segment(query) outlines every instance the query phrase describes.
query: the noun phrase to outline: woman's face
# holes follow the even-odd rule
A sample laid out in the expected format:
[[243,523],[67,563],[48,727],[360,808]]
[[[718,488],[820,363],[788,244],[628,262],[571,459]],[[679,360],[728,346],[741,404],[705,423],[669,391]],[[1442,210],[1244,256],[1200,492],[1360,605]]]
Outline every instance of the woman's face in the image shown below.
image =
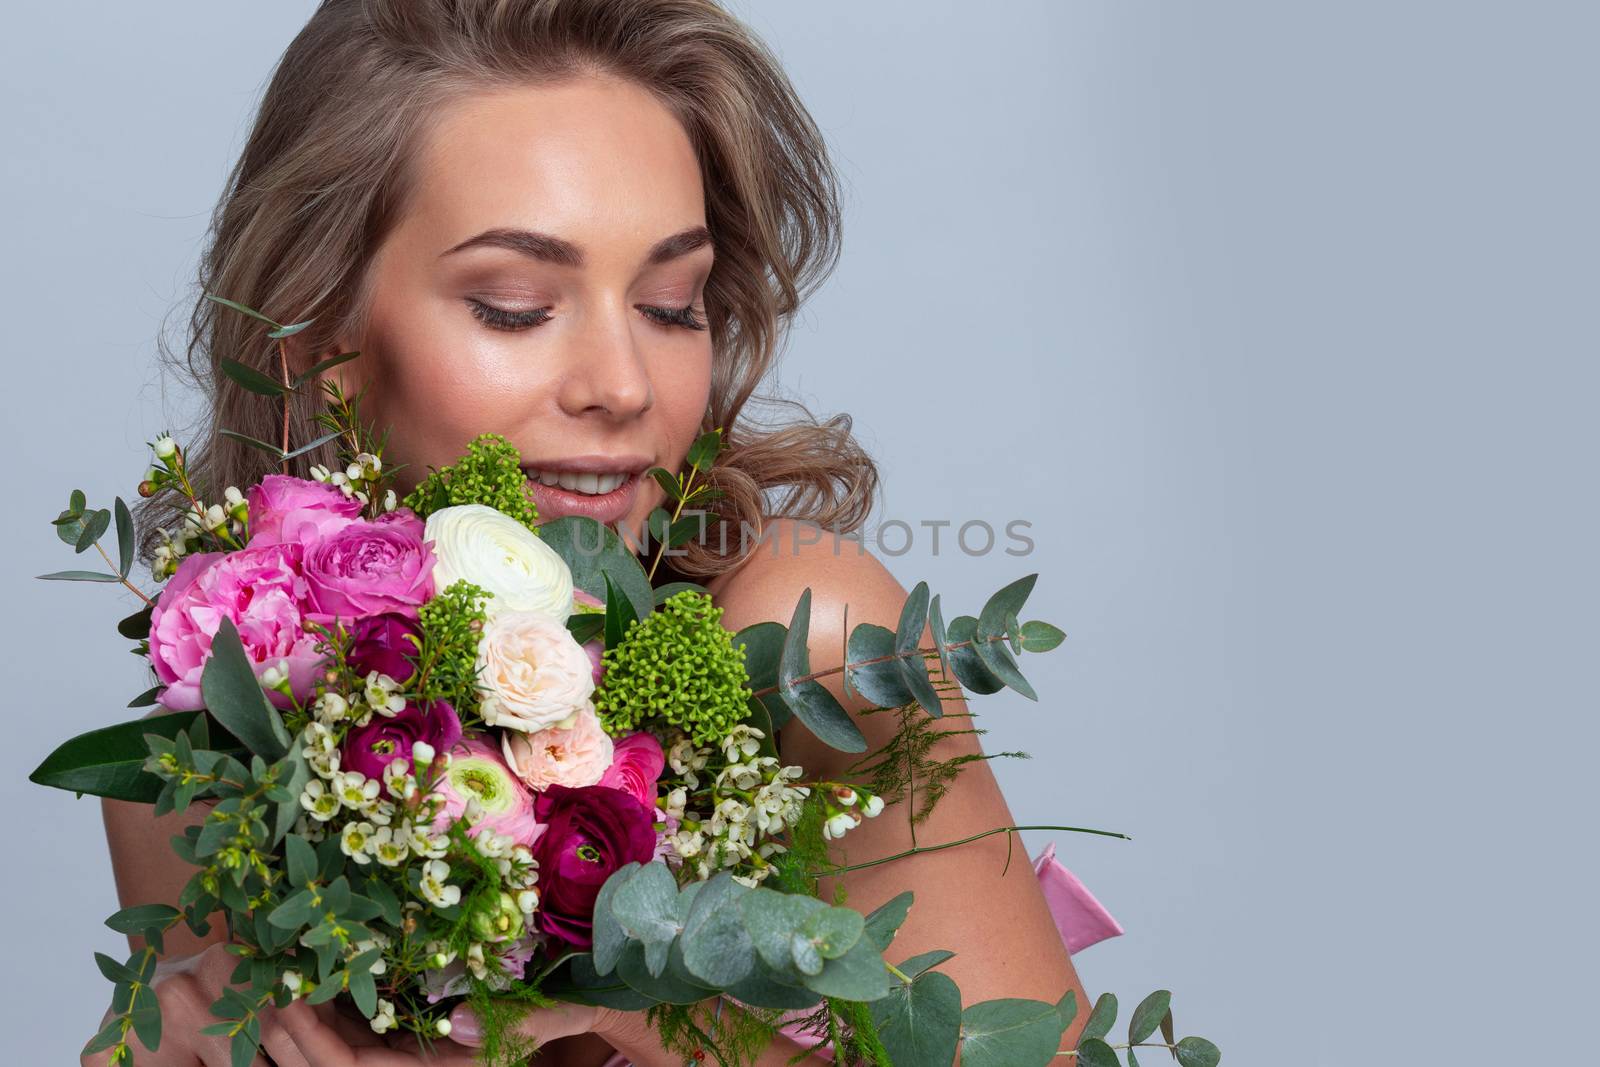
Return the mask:
[[407,490],[433,468],[452,463],[478,433],[499,432],[519,450],[542,519],[581,514],[635,531],[664,494],[644,472],[654,465],[677,471],[707,409],[713,353],[702,294],[714,259],[705,219],[701,172],[688,137],[674,117],[643,90],[625,82],[587,78],[549,87],[484,92],[450,105],[423,145],[411,203],[375,256],[367,336],[341,339],[363,355],[333,371],[349,391],[371,381],[362,415],[391,430],[385,462],[408,466],[398,482]]

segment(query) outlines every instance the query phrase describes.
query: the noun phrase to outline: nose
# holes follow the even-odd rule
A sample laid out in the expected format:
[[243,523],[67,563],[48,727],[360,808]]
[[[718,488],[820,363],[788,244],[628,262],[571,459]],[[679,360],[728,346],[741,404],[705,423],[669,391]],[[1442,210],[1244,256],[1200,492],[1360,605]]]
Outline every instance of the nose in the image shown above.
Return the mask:
[[559,397],[562,410],[572,416],[598,416],[621,421],[637,417],[649,409],[653,402],[653,391],[647,365],[639,352],[624,310],[596,316],[588,328],[572,338],[575,344]]

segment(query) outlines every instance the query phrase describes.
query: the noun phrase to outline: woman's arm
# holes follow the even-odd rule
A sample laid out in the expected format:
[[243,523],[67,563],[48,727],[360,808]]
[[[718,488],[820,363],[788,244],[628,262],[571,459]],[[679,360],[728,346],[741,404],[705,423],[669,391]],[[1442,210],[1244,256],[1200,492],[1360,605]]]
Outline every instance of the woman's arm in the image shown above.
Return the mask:
[[[154,817],[152,805],[107,799],[102,801],[102,811],[119,902],[123,908],[143,904],[165,904],[176,906],[181,893],[196,869],[175,855],[170,840],[182,834],[188,826],[201,824],[209,805],[196,802],[185,812]],[[164,935],[165,956],[184,956],[198,953],[207,946],[225,940],[226,931],[216,922],[205,937],[196,936],[185,923],[179,923]],[[143,938],[129,936],[132,949],[143,947]]]
[[[1020,842],[1011,842],[1011,861],[1007,867],[1008,835],[997,834],[969,844],[910,857],[841,875],[850,905],[866,913],[909,887],[915,890],[915,903],[886,956],[892,963],[937,948],[957,953],[940,968],[957,981],[965,1005],[1004,996],[1054,1001],[1073,989],[1080,1009],[1061,1046],[1070,1050],[1088,1017],[1088,1001]],[[722,624],[733,631],[764,620],[786,624],[803,590],[811,588],[810,661],[814,671],[842,665],[847,603],[850,626],[869,622],[894,630],[907,593],[881,563],[854,542],[824,534],[821,543],[806,543],[817,531],[779,520],[772,545],[763,545],[737,570],[713,580],[709,587],[724,610]],[[969,762],[927,820],[916,828],[916,843],[926,847],[1015,823],[987,761]],[[914,846],[905,805],[896,805],[851,830],[834,849],[841,863],[859,863],[901,852]],[[821,743],[796,719],[780,729],[783,761],[803,765],[808,779],[839,778],[860,755],[839,752]],[[866,703],[857,695],[846,698],[839,674],[820,680],[849,710],[873,752],[894,736],[894,713],[859,714]],[[981,751],[975,735],[959,734],[940,740],[929,755],[936,759]],[[946,699],[943,710],[957,729],[966,722],[964,700]],[[822,897],[831,900],[832,880],[823,880]],[[924,631],[923,647],[932,646],[931,633]]]

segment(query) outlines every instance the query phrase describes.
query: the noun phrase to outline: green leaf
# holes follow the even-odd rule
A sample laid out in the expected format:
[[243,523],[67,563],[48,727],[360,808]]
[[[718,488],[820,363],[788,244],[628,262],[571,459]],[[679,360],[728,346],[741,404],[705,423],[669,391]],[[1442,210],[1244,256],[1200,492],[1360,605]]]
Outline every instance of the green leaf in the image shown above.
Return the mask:
[[603,635],[605,627],[605,615],[603,611],[577,613],[567,616],[566,625],[575,642],[581,645]]
[[865,939],[856,940],[852,948],[839,958],[827,960],[820,974],[805,976],[803,983],[807,988],[827,996],[856,1001],[874,1001],[888,994],[894,982],[879,952],[871,942]]
[[870,1004],[868,1011],[893,1064],[909,1067],[948,1067],[954,1060],[960,1035],[962,1011],[959,987],[949,976],[936,972],[919,975],[909,986],[901,982],[884,997]]
[[240,303],[209,293],[204,293],[205,298],[232,309],[238,311],[267,324],[275,328],[281,328],[281,324],[277,323],[259,312]]
[[669,597],[680,592],[689,591],[704,594],[709,593],[705,587],[696,583],[683,581],[673,581],[654,588],[654,603],[657,608]]
[[686,971],[681,971],[665,963],[660,974],[652,974],[647,964],[644,945],[630,940],[619,961],[615,972],[630,988],[662,1002],[680,1004],[693,1004],[712,996],[717,992],[692,980]]
[[790,708],[820,741],[839,751],[861,752],[867,749],[866,740],[850,716],[829,691],[814,679],[800,680],[809,670],[808,638],[811,591],[807,586],[799,599],[786,635],[779,667],[779,691]]
[[1062,1019],[1063,1030],[1069,1028],[1075,1020],[1078,1010],[1078,1006],[1075,991],[1070,989],[1057,1001],[1056,1008]]
[[1096,1002],[1080,1038],[1095,1037],[1104,1037],[1115,1022],[1118,1010],[1118,1002],[1115,995],[1109,992],[1101,995]]
[[1078,1047],[1078,1061],[1085,1067],[1121,1067],[1115,1052],[1106,1042],[1099,1038],[1090,1038],[1081,1042]]
[[979,656],[994,675],[1008,686],[1030,699],[1037,700],[1037,694],[1018,669],[1010,651],[994,639],[1004,634],[1014,622],[1037,578],[1037,573],[1014,581],[995,593],[985,604],[978,617],[975,641]]
[[282,454],[282,459],[293,459],[306,454],[341,436],[340,431],[334,431],[320,436],[305,444]]
[[1139,1003],[1132,1014],[1129,1025],[1129,1045],[1143,1042],[1155,1033],[1163,1017],[1169,1009],[1171,994],[1168,990],[1157,990],[1146,997]]
[[[778,685],[779,669],[786,632],[784,625],[774,622],[762,622],[742,629],[733,636],[732,643],[743,650],[750,687],[754,691]],[[757,698],[767,711],[775,730],[782,727],[791,717],[792,713],[780,694],[775,692]]]
[[354,351],[337,355],[317,363],[294,379],[294,386],[298,388],[327,370],[356,358],[360,355],[360,351]]
[[937,966],[954,957],[955,953],[949,950],[934,950],[913,956],[899,964],[898,969],[907,976],[914,979],[918,974]]
[[627,986],[618,976],[601,976],[596,972],[590,954],[583,953],[572,955],[565,965],[557,968],[541,981],[541,991],[547,995],[578,1003],[599,1005],[621,1011],[641,1011],[653,1005],[654,1001]]
[[101,973],[110,981],[120,983],[134,983],[140,981],[137,973],[128,967],[103,953],[95,952],[94,958]]
[[1022,624],[1021,629],[1022,648],[1029,652],[1044,652],[1049,651],[1060,645],[1065,638],[1065,633],[1051,624],[1037,620],[1031,620]]
[[348,983],[348,988],[353,1001],[364,1016],[369,1019],[376,1013],[378,999],[375,981],[369,969],[357,971],[351,971]]
[[1220,1050],[1209,1041],[1200,1037],[1193,1036],[1184,1038],[1176,1044],[1176,1054],[1178,1062],[1184,1067],[1216,1067],[1220,1060]]
[[647,864],[618,887],[611,899],[611,910],[625,933],[642,944],[646,951],[646,963],[651,977],[660,978],[666,963],[666,950],[681,929],[677,915],[677,885],[670,870],[662,861]]
[[[846,642],[846,671],[850,685],[875,706],[886,708],[898,707],[911,702],[914,698],[899,670],[895,659],[882,659],[895,655],[895,633],[884,627],[864,622],[852,628]],[[872,664],[864,661],[881,660]]]
[[684,965],[693,977],[715,988],[724,989],[745,979],[753,970],[756,954],[736,901],[750,889],[734,880],[729,872],[723,870],[701,885],[684,921],[681,940]]
[[929,603],[929,590],[926,582],[918,582],[904,604],[895,635],[894,648],[901,656],[894,661],[894,665],[916,701],[934,718],[942,717],[942,701],[929,679],[925,660],[919,651],[921,636],[926,625]]
[[960,1051],[963,1067],[1043,1067],[1053,1062],[1063,1033],[1060,1015],[1052,1003],[1018,998],[1005,998],[976,1003],[963,1011],[961,1019],[963,1038]]
[[277,328],[267,334],[268,338],[279,339],[290,336],[297,333],[313,324],[315,319]]
[[784,979],[792,976],[772,970],[758,956],[753,959],[753,971],[743,979],[727,988],[726,992],[742,1003],[754,1006],[792,1011],[812,1008],[822,1000],[822,996]]
[[117,625],[117,630],[120,635],[135,641],[148,639],[154,604],[152,603],[119,621]]
[[202,670],[201,689],[206,706],[212,716],[243,742],[249,751],[276,760],[287,751],[290,739],[278,712],[268,701],[247,657],[235,626],[230,619],[223,617],[212,640],[211,654]]
[[614,648],[621,644],[627,632],[629,626],[639,618],[632,604],[615,585],[609,574],[602,574],[605,589],[604,602],[604,644],[606,648]]
[[301,813],[300,797],[311,777],[311,770],[301,746],[291,746],[290,751],[279,766],[288,768],[287,776],[280,772],[278,781],[289,797],[279,803],[275,814],[273,839],[274,845],[286,837]]
[[[970,644],[955,648],[946,648],[951,670],[960,684],[973,693],[984,695],[996,693],[1005,688],[1004,683],[991,672]],[[950,643],[958,643],[973,640],[977,621],[973,616],[959,616],[951,621],[947,635]]]
[[162,1032],[162,1018],[159,1000],[154,990],[146,986],[141,986],[135,994],[131,1016],[131,1020],[134,1031],[140,1041],[151,1051],[158,1050],[161,1042]]
[[892,898],[866,916],[864,933],[881,952],[886,951],[908,914],[914,898],[913,891],[907,890]]
[[801,928],[800,934],[812,944],[821,958],[831,960],[840,958],[861,939],[864,929],[864,920],[861,914],[853,909],[841,907],[828,907],[807,917]]
[[[153,803],[159,795],[163,784],[160,778],[142,770],[150,751],[144,737],[151,735],[170,740],[204,712],[177,712],[138,719],[91,731],[68,740],[52,752],[29,776],[34,783],[79,793],[143,803]],[[227,737],[218,743],[219,749],[238,745],[234,739]]]
[[226,376],[245,389],[256,394],[268,396],[282,396],[286,391],[283,385],[267,375],[235,359],[223,356],[220,361],[220,368]]
[[579,516],[565,516],[540,524],[538,530],[545,543],[557,551],[568,565],[576,587],[597,598],[605,597],[604,577],[609,576],[630,602],[638,618],[646,617],[653,608],[653,589],[637,558],[614,531],[595,520]]
[[799,927],[812,912],[828,907],[822,900],[802,894],[788,894],[758,886],[740,897],[738,903],[745,927],[757,952],[765,964],[781,975],[788,975],[793,968],[792,940]]
[[238,432],[226,429],[221,429],[217,432],[222,436],[237,440],[249,446],[264,452],[278,460],[284,459],[283,450],[278,446]]
[[120,559],[120,576],[125,579],[131,571],[136,545],[133,519],[126,502],[118,495],[114,500],[114,508]]
[[120,910],[105,920],[105,925],[116,932],[128,935],[142,935],[147,929],[164,926],[182,914],[177,909],[163,904],[134,905]]
[[235,1035],[231,1042],[230,1051],[231,1067],[250,1067],[255,1060],[258,1049],[258,1040],[246,1030]]
[[90,1055],[97,1052],[104,1051],[119,1043],[122,1037],[122,1020],[120,1016],[114,1016],[81,1050],[81,1055]]
[[698,437],[688,450],[686,456],[686,464],[702,472],[711,466],[722,448],[721,430],[712,430]]
[[120,580],[118,576],[110,573],[79,570],[69,570],[40,575],[36,577],[42,580],[86,581],[99,582],[116,582]]
[[661,467],[653,467],[647,472],[657,483],[662,489],[669,501],[676,502],[682,498],[683,492],[676,476]]
[[105,533],[109,527],[111,520],[111,513],[105,509],[97,509],[86,517],[83,526],[75,543],[75,552],[82,553],[94,545]]
[[592,950],[592,964],[597,975],[609,975],[614,969],[628,939],[612,909],[612,898],[619,887],[636,873],[642,865],[633,860],[616,869],[607,879],[596,896],[593,913]]
[[304,887],[315,877],[318,867],[317,857],[314,849],[308,841],[302,837],[295,835],[286,838],[284,843],[285,847],[286,868],[290,884],[296,887]]

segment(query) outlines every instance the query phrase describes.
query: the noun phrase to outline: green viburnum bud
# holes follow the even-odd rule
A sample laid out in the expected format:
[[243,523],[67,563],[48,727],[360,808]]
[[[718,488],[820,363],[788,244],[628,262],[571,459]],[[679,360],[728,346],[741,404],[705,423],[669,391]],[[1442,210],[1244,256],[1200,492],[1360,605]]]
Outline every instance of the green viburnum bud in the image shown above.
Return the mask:
[[496,896],[484,899],[474,910],[470,919],[472,932],[479,940],[490,942],[513,940],[521,936],[523,929],[523,914],[514,897],[507,892],[500,892]]
[[402,502],[423,519],[440,507],[474,503],[490,506],[516,519],[537,533],[537,510],[528,487],[519,452],[502,435],[488,433],[480,435],[469,444],[467,453],[454,464],[430,473]]
[[593,699],[604,728],[615,737],[635,728],[644,720],[656,720],[682,728],[696,744],[715,744],[746,716],[751,693],[743,652],[732,644],[732,634],[721,625],[722,608],[714,606],[709,595],[686,589],[667,598],[657,610],[631,624],[620,644],[603,652],[605,671],[602,685]]

